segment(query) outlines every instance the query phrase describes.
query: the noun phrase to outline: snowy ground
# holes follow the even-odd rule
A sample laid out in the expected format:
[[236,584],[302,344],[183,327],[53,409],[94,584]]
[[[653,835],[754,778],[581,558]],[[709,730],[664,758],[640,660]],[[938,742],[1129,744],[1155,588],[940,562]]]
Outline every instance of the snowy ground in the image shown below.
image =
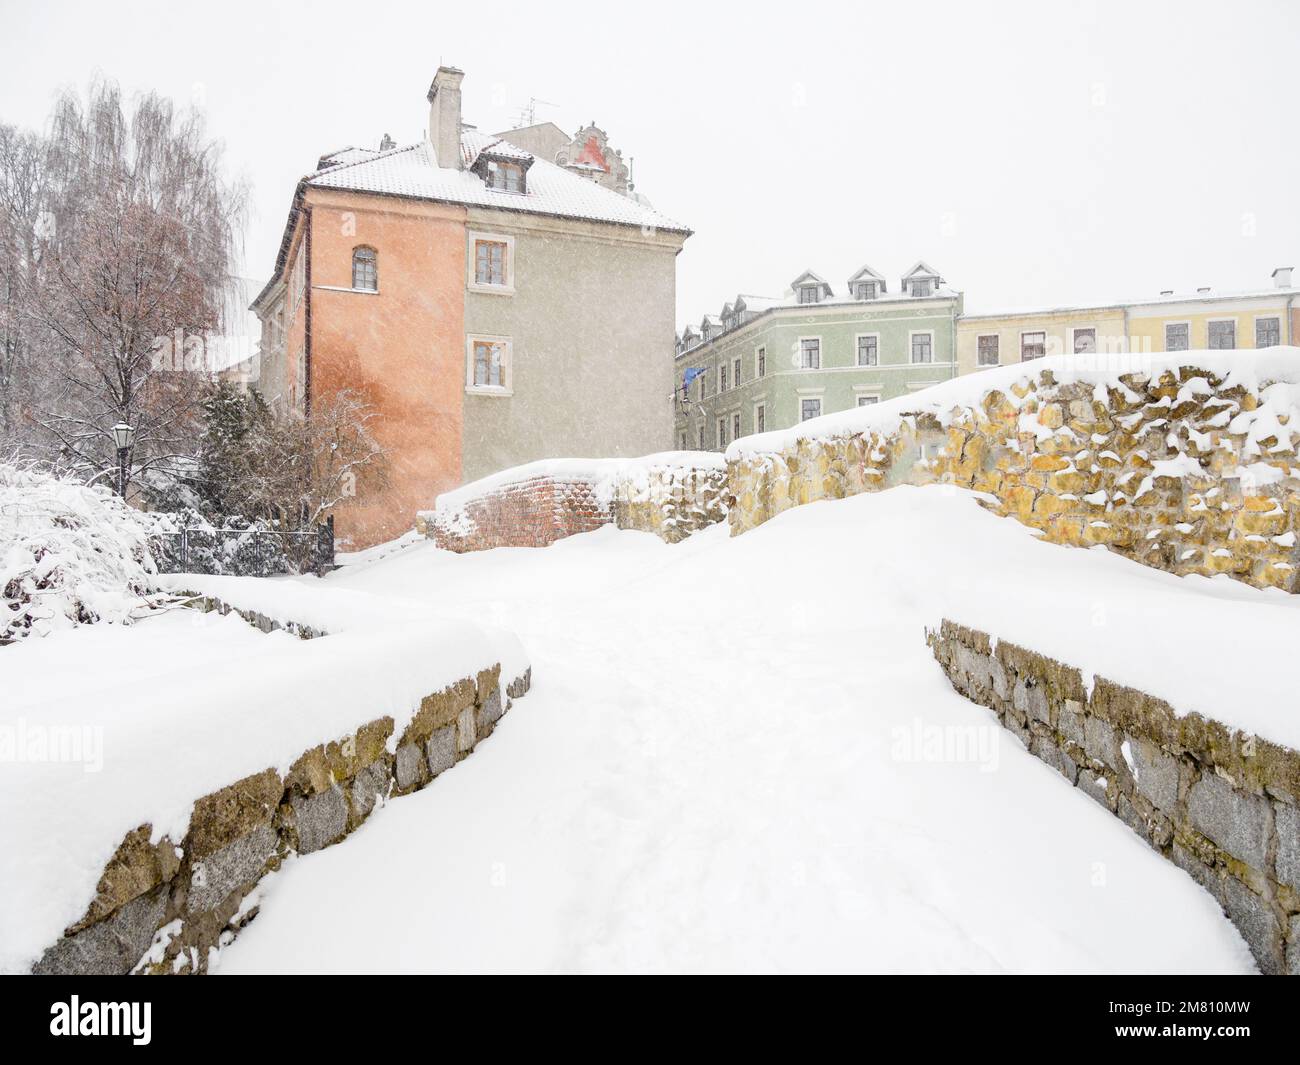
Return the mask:
[[[605,529],[540,550],[508,549],[456,557],[421,543],[354,563],[325,582],[504,626],[520,634],[533,665],[534,687],[469,761],[422,792],[391,804],[344,844],[291,862],[267,884],[261,915],[221,956],[219,972],[781,970],[1119,972],[1254,970],[1247,949],[1208,894],[1022,748],[982,709],[955,695],[931,658],[921,630],[948,615],[1132,681],[1167,678],[1180,692],[1223,668],[1192,653],[1174,678],[1175,653],[1150,636],[1168,619],[1222,621],[1206,638],[1275,639],[1294,647],[1300,615],[1290,601],[1225,581],[1180,580],[1109,555],[1040,544],[1018,524],[983,513],[965,493],[904,489],[800,508],[737,540],[719,526],[671,548],[647,535]],[[919,756],[931,736],[966,742],[966,752],[935,762]],[[1279,735],[1295,727],[1265,707],[1257,713]],[[1260,700],[1247,682],[1241,712]]]

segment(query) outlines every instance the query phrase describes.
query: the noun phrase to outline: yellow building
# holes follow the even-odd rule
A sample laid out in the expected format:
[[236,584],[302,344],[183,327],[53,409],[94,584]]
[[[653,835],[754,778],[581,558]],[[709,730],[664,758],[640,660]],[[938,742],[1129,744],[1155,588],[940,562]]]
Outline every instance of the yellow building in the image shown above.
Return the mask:
[[1182,297],[1166,291],[1156,298],[1141,301],[991,314],[963,314],[957,324],[957,374],[967,374],[987,367],[1064,353],[1160,352],[1183,350],[1253,348],[1300,342],[1300,289],[1292,287],[1290,267],[1273,271],[1273,287],[1248,292],[1222,293],[1206,288]]
[[1158,302],[1134,304],[1129,310],[1129,330],[1131,350],[1159,352],[1190,349],[1255,348],[1294,343],[1297,336],[1297,292],[1289,287],[1268,292],[1219,296],[1205,290],[1192,297],[1177,298],[1170,296]]
[[1125,350],[1126,339],[1124,310],[1121,306],[1109,305],[1094,307],[1061,308],[1039,311],[964,315],[959,319],[957,329],[957,373],[961,375],[988,367],[1018,362],[1047,355]]

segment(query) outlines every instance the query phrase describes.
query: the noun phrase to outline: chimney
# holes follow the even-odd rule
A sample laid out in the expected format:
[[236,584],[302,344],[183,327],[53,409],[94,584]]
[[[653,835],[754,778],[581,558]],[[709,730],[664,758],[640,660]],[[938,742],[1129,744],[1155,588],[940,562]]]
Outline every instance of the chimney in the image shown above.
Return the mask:
[[1211,286],[1206,286],[1204,287],[1197,287],[1197,294],[1207,294],[1211,292]]
[[1160,295],[1163,296],[1171,296],[1174,294],[1174,290],[1161,290]]
[[1293,267],[1279,267],[1273,271],[1272,276],[1276,288],[1281,289],[1288,289],[1292,287],[1292,275]]
[[461,84],[465,73],[453,67],[439,66],[427,95],[430,105],[428,135],[429,142],[434,151],[439,168],[463,168],[460,139],[461,127]]

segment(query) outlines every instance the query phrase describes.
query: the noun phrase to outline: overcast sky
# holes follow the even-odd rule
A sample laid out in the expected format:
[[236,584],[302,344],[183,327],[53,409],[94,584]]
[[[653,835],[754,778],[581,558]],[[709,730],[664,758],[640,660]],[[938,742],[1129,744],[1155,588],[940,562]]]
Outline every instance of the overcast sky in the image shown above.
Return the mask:
[[234,173],[247,179],[254,195],[245,272],[260,281],[268,277],[294,183],[325,152],[349,144],[376,146],[386,131],[402,144],[424,136],[427,86],[440,61],[465,69],[464,118],[489,132],[510,126],[531,96],[553,103],[536,112],[570,132],[593,118],[635,165],[636,185],[659,209],[696,230],[678,261],[678,322],[695,321],[739,292],[778,295],[801,270],[812,267],[842,292],[847,275],[866,262],[891,280],[923,257],[966,294],[967,311],[1147,295],[1161,290],[1266,286],[1274,266],[1300,264],[1300,146],[1294,94],[1300,6],[1295,0],[1153,3],[949,3],[945,0],[761,5],[573,3],[389,4],[381,2],[64,3],[0,0],[4,62],[0,64],[0,122],[40,126],[60,88],[83,88],[94,73],[201,105]]

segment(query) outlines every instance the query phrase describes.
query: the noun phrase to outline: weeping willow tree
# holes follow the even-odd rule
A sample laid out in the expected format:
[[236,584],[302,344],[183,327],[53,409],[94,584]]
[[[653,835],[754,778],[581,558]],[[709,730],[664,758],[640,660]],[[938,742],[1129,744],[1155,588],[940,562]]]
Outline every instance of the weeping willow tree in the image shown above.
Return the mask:
[[136,478],[152,471],[175,472],[193,458],[201,429],[201,403],[210,368],[203,360],[162,357],[181,338],[200,341],[221,331],[244,219],[245,190],[224,177],[221,145],[207,138],[201,116],[154,94],[141,95],[128,110],[116,85],[99,81],[84,96],[68,93],[57,101],[47,131],[41,136],[0,129],[0,191],[5,207],[0,252],[4,297],[15,343],[5,401],[10,439],[56,468],[94,481],[117,470],[111,427],[122,421],[135,428],[130,468]]

